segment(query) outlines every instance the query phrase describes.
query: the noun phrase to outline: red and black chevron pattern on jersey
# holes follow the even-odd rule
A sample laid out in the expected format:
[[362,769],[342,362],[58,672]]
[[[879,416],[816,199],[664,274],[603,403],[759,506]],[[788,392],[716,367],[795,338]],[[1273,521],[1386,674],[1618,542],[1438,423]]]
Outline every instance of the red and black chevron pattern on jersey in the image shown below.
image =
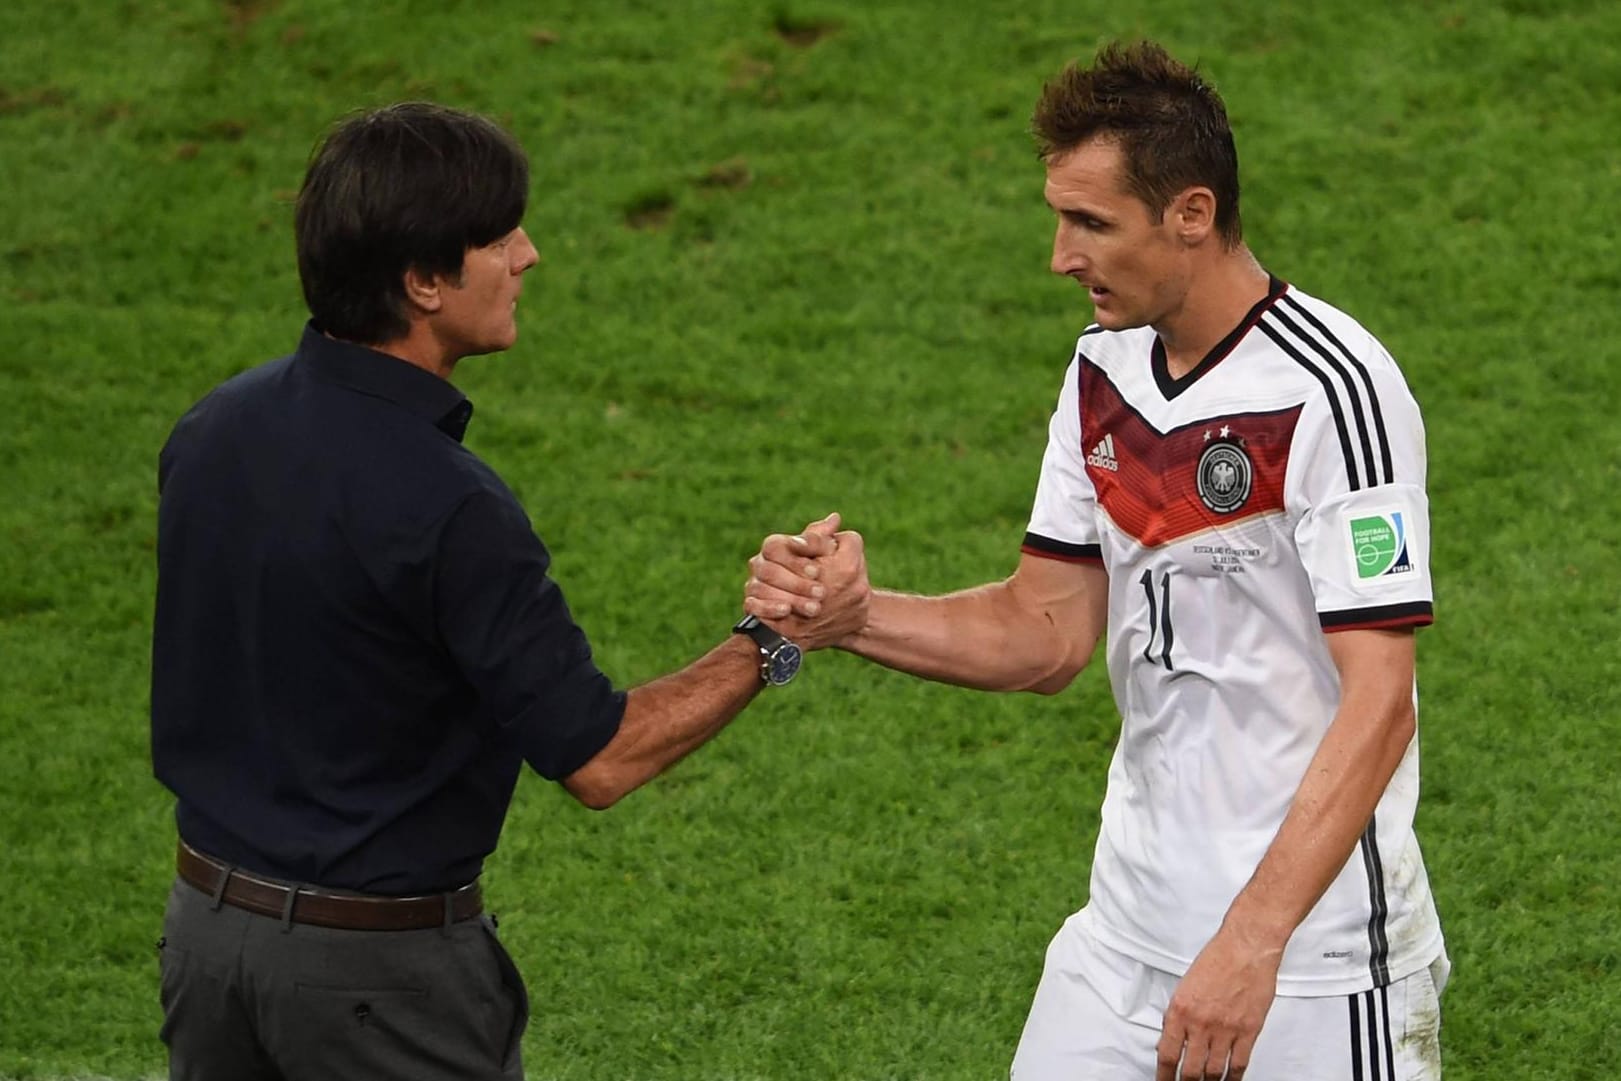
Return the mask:
[[[1155,547],[1255,516],[1282,510],[1289,450],[1301,405],[1273,412],[1240,413],[1203,418],[1161,434],[1129,406],[1104,373],[1083,358],[1079,398],[1084,449],[1089,454],[1104,437],[1112,437],[1113,470],[1089,460],[1086,468],[1101,505],[1118,527],[1146,546]],[[1199,495],[1198,470],[1201,455],[1215,442],[1225,442],[1239,448],[1251,463],[1250,492],[1243,502],[1224,513],[1211,509]]]

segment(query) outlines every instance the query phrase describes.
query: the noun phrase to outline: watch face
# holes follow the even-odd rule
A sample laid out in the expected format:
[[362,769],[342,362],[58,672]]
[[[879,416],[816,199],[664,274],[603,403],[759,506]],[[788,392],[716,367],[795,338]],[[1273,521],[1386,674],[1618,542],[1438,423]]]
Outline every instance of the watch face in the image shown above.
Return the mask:
[[790,681],[796,674],[800,667],[802,659],[802,651],[795,643],[784,641],[768,658],[767,681],[773,685],[783,685]]

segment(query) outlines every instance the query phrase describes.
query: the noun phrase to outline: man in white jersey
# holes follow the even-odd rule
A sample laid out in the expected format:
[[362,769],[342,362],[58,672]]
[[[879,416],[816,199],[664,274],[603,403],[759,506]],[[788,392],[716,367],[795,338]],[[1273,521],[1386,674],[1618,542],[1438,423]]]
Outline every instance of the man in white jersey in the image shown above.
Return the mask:
[[[866,626],[838,645],[898,670],[975,688],[1057,693],[1086,665],[1107,627],[1107,668],[1123,726],[1110,769],[1087,904],[1054,937],[1011,1072],[1015,1081],[1229,1078],[1256,1081],[1392,1081],[1440,1077],[1438,992],[1448,970],[1442,936],[1412,825],[1418,790],[1413,628],[1432,621],[1423,428],[1417,407],[1389,353],[1349,316],[1267,274],[1242,243],[1236,153],[1221,98],[1198,75],[1152,44],[1107,47],[1090,67],[1072,66],[1046,87],[1033,118],[1057,224],[1051,268],[1087,288],[1097,319],[1079,338],[1058,399],[1020,562],[1007,580],[936,598],[874,590]],[[813,526],[798,537],[772,536],[753,562],[747,607],[762,618],[814,609],[818,559],[860,537]]]

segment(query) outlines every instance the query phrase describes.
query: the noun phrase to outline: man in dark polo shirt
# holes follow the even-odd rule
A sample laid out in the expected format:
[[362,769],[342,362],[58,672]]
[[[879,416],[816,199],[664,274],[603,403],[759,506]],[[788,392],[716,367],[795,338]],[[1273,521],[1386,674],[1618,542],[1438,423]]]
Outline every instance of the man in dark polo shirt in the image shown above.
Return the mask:
[[[801,648],[816,649],[860,626],[866,596],[856,577],[860,539],[844,535],[845,570],[826,574],[827,599],[818,618],[744,624],[691,666],[626,692],[609,683],[548,572],[549,556],[509,488],[461,442],[473,408],[448,380],[459,359],[511,347],[522,275],[538,258],[521,226],[528,186],[527,161],[512,138],[485,119],[428,104],[401,104],[350,119],[336,127],[311,160],[295,213],[300,278],[312,318],[293,354],[245,372],[214,390],[180,419],[162,452],[152,694],[153,770],[176,797],[180,871],[166,910],[161,992],[173,1079],[522,1078],[519,1042],[528,1013],[523,983],[483,914],[477,878],[497,839],[523,762],[594,808],[605,808],[717,733],[763,686],[791,678]],[[807,555],[833,549],[831,519],[805,541]]]

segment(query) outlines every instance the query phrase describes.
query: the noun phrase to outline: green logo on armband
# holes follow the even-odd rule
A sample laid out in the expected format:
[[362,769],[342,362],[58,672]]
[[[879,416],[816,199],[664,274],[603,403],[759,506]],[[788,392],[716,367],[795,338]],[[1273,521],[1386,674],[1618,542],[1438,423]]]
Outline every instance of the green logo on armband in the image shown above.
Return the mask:
[[1408,554],[1407,541],[1402,512],[1391,512],[1386,514],[1352,519],[1349,524],[1351,548],[1359,580],[1410,572],[1414,569]]

